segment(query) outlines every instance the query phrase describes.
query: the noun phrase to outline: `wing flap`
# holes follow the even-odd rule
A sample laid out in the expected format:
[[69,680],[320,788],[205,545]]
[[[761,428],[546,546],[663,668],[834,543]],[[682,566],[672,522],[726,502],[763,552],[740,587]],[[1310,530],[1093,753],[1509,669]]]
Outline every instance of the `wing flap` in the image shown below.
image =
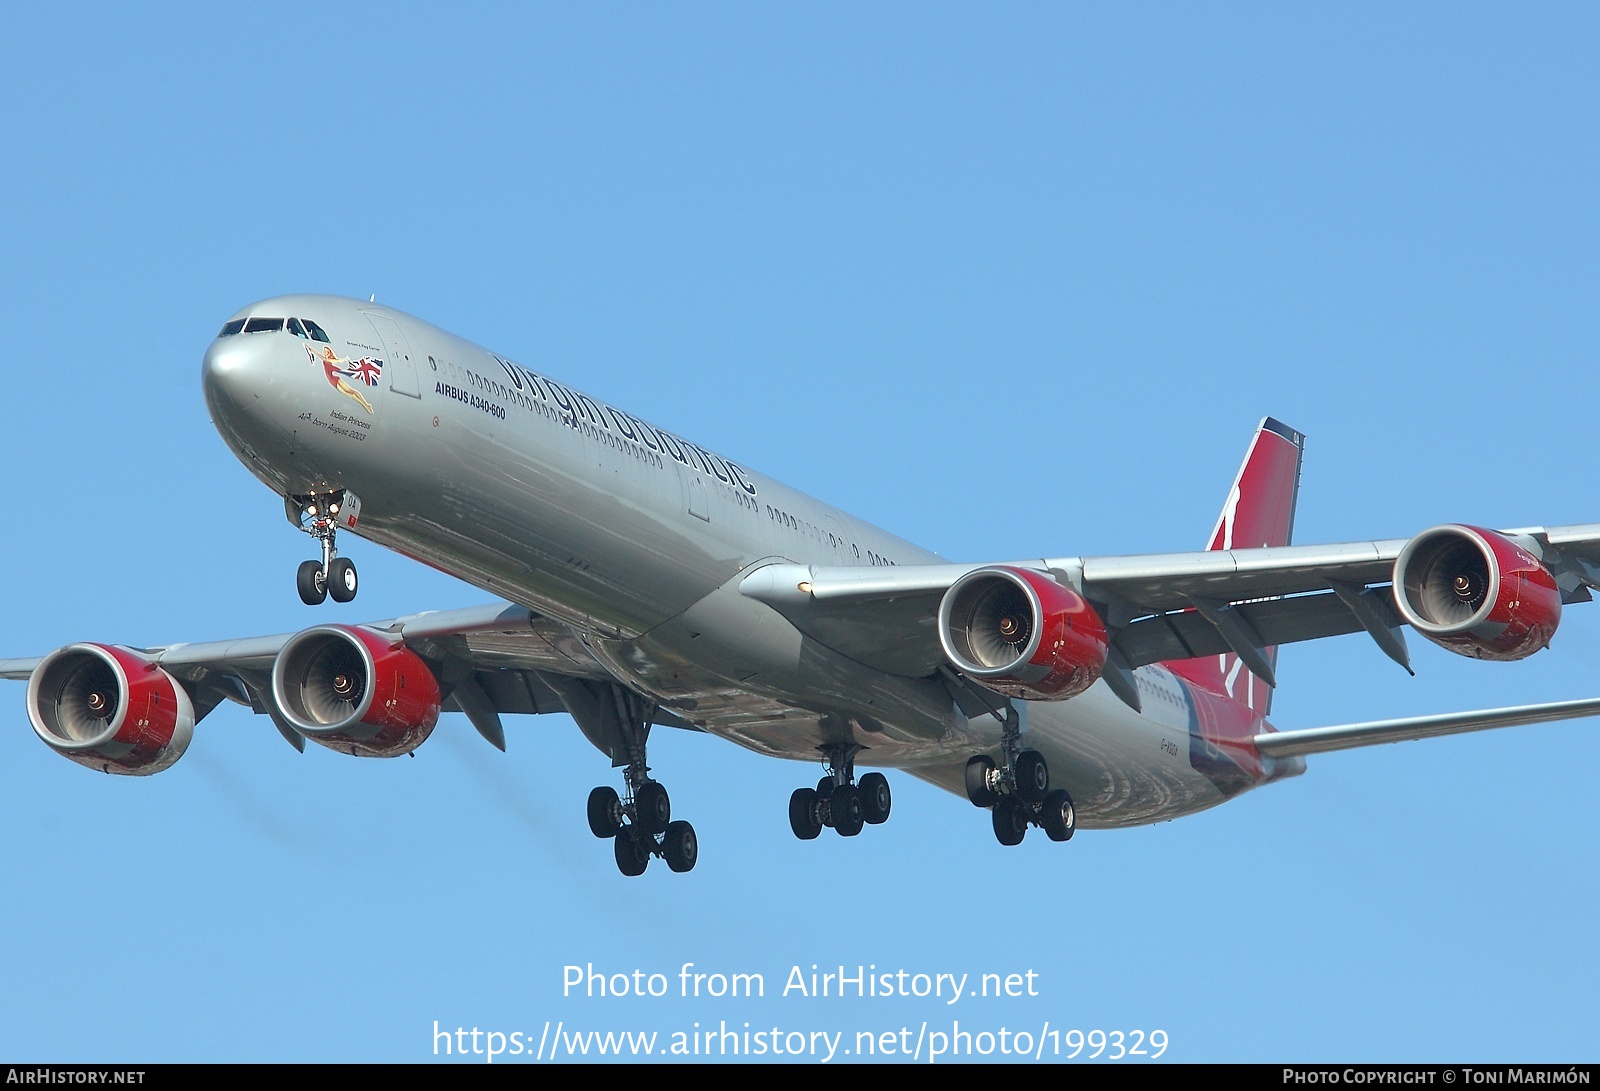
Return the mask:
[[[1365,624],[1336,593],[1328,592],[1240,604],[1231,610],[1260,638],[1255,647],[1268,647],[1363,631]],[[1139,619],[1121,629],[1114,641],[1132,667],[1170,660],[1223,654],[1234,650],[1224,633],[1198,610],[1166,612]],[[1367,596],[1377,614],[1390,629],[1401,624],[1391,598],[1386,592]]]

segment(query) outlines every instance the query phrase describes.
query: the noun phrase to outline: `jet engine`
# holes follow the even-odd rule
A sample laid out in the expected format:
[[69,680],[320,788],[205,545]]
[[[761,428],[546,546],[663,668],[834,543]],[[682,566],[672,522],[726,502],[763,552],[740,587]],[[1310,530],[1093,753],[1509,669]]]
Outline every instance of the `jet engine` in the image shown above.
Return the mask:
[[1561,597],[1555,578],[1539,560],[1518,545],[1493,531],[1462,525],[1445,525],[1426,530],[1407,543],[1396,560],[1393,579],[1398,609],[1406,621],[1428,639],[1457,654],[1489,660],[1518,661],[1549,645],[1561,616]]
[[1104,624],[1094,610],[1079,594],[1042,573],[1002,565],[978,569],[957,580],[945,593],[939,611],[939,636],[946,655],[961,672],[988,688],[1008,696],[1036,700],[1065,700],[1086,691],[1100,675],[1107,657],[1108,639]]
[[430,736],[440,713],[441,691],[430,668],[398,638],[359,626],[328,625],[310,628],[290,638],[276,657],[272,677],[273,699],[280,714],[303,736],[330,748],[356,756],[392,757],[411,752]]
[[109,774],[148,775],[166,769],[183,755],[191,739],[196,716],[188,693],[170,674],[140,654],[126,648],[82,642],[60,648],[43,659],[29,679],[26,701],[30,719],[38,736],[55,751],[80,764]]

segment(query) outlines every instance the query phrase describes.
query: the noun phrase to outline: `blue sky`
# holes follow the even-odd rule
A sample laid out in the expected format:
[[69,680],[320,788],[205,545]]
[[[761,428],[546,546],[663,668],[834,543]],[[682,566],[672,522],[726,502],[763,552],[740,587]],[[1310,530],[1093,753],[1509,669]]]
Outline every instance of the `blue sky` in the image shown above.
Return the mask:
[[[1594,7],[1581,5],[1070,6],[1066,5],[684,6],[296,6],[232,15],[207,7],[12,6],[1,15],[0,328],[12,355],[0,452],[9,505],[1,655],[37,654],[81,638],[140,645],[281,631],[487,601],[478,590],[359,541],[360,600],[312,614],[293,595],[293,568],[310,547],[210,429],[198,386],[199,357],[221,320],[250,300],[292,290],[378,296],[959,560],[1200,548],[1256,420],[1270,412],[1309,434],[1296,538],[1304,543],[1405,535],[1446,520],[1505,527],[1600,520],[1590,474],[1600,225]],[[966,802],[896,775],[894,818],[854,839],[793,840],[784,802],[817,772],[694,735],[658,738],[651,761],[702,839],[697,871],[625,881],[583,823],[584,796],[612,774],[564,716],[512,720],[501,756],[452,715],[413,761],[367,762],[287,748],[264,719],[226,708],[204,722],[183,762],[153,779],[98,777],[49,753],[32,735],[14,682],[0,740],[2,1056],[43,1060],[431,1060],[433,1025],[538,1034],[542,1027],[672,1032],[720,1024],[800,1031],[1071,1028],[1167,1031],[1178,1060],[1593,1060],[1600,740],[1591,722],[1537,727],[1312,758],[1308,775],[1176,823],[1004,850]],[[1576,607],[1548,652],[1518,665],[1473,664],[1413,639],[1414,680],[1356,636],[1284,651],[1274,721],[1291,728],[1600,693],[1600,608]],[[809,1000],[778,995],[792,965],[936,973],[1036,972],[1039,996],[987,1001]],[[562,997],[563,966],[676,974],[687,961],[707,971],[764,973],[769,995],[752,1001]]]

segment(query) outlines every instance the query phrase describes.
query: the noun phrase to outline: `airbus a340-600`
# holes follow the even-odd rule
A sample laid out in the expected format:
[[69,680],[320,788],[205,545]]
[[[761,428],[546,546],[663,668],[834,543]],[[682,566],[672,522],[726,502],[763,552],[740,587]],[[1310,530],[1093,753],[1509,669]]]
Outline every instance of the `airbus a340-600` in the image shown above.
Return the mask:
[[320,547],[298,570],[298,593],[307,604],[354,598],[358,572],[336,549],[339,533],[353,533],[440,568],[508,601],[479,608],[426,613],[365,624],[318,624],[294,634],[159,648],[77,642],[38,658],[0,660],[0,677],[27,680],[26,709],[38,737],[55,752],[99,772],[144,775],[167,769],[185,753],[196,724],[225,699],[261,712],[296,749],[308,740],[359,758],[397,757],[424,744],[443,711],[461,711],[488,742],[504,749],[503,714],[567,713],[622,777],[590,794],[587,819],[626,875],[642,874],[653,857],[686,872],[699,854],[694,830],[674,810],[646,755],[653,727],[706,731],[768,756],[821,762],[826,775],[790,796],[789,819],[796,837],[854,836],[891,813],[889,768],[927,780],[990,812],[999,843],[1014,846],[1033,828],[1060,842],[1076,831],[1171,820],[1304,770],[1304,754],[1598,713],[1599,699],[1280,732],[1266,723],[1279,644],[1361,631],[1408,670],[1405,626],[1454,653],[1484,659],[1521,660],[1549,644],[1565,606],[1600,588],[1600,525],[1502,530],[1442,524],[1407,539],[1290,546],[1304,437],[1270,417],[1256,430],[1206,551],[1118,557],[1069,556],[955,564],[484,348],[382,305],[306,294],[254,303],[228,320],[203,357],[203,390],[216,427],[246,468],[283,499],[288,519]]

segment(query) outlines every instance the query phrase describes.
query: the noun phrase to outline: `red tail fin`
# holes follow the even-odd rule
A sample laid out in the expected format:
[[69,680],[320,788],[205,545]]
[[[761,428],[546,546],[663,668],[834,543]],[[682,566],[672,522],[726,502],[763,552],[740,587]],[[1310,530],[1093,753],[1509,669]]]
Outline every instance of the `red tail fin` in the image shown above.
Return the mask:
[[[1208,550],[1223,550],[1288,545],[1291,539],[1305,436],[1269,416],[1258,426],[1210,540]],[[1167,663],[1170,669],[1216,693],[1227,694],[1264,716],[1270,706],[1271,688],[1250,673],[1235,654],[1229,654]],[[1276,665],[1276,648],[1264,649],[1268,664]]]
[[1207,550],[1289,545],[1291,540],[1304,440],[1303,435],[1269,416],[1259,425],[1226,501]]

